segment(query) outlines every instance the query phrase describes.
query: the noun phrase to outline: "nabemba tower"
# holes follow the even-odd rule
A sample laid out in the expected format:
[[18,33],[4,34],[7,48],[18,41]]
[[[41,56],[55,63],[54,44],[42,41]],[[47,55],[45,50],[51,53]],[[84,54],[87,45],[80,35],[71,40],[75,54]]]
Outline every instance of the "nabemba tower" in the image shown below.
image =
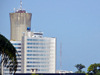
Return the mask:
[[22,10],[22,1],[21,4],[20,9],[16,10],[14,13],[10,13],[10,17],[11,29],[11,37],[10,35],[11,38],[9,39],[14,40],[21,40],[22,34],[22,33],[27,31],[27,27],[31,28],[31,18],[32,14],[30,13],[26,13],[26,11],[24,10]]
[[[43,36],[43,32],[31,32],[31,18],[32,14],[31,13],[27,13],[26,11],[22,9],[22,2],[20,2],[20,9],[16,10],[15,11],[14,13],[10,13],[10,17],[11,29],[11,37],[10,42],[13,44],[17,51],[19,55],[20,56],[17,56],[18,63],[18,67],[16,73],[32,73],[35,69],[36,71],[36,73],[55,73],[56,69],[56,38],[49,37],[45,37]],[[4,75],[8,74],[6,75],[8,75],[9,71],[5,67],[3,71]]]

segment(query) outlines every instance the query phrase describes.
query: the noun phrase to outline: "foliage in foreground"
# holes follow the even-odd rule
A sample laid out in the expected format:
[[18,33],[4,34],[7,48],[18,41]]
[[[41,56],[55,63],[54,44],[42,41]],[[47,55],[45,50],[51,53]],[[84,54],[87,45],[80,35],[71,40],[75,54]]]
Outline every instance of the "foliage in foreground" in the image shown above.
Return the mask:
[[2,56],[2,58],[0,62],[0,65],[2,62],[4,67],[5,65],[8,69],[9,68],[10,73],[14,73],[13,72],[15,73],[17,69],[17,65],[18,63],[17,64],[16,54],[17,52],[13,45],[11,44],[9,40],[4,37],[4,36],[0,34],[0,56]]
[[100,75],[100,73],[95,74],[91,73],[87,73],[86,75]]
[[94,75],[100,75],[100,63],[94,63],[96,64],[92,64],[89,66],[87,71],[89,72],[87,73],[90,73]]

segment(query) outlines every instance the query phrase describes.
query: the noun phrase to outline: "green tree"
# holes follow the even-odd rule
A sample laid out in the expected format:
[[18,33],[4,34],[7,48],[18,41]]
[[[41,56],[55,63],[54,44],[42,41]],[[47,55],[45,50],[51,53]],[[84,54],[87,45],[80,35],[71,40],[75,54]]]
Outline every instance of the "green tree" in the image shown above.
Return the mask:
[[81,64],[78,64],[74,66],[76,67],[78,71],[75,72],[77,73],[81,73],[85,72],[81,70],[84,68],[85,68],[85,66]]
[[9,68],[10,73],[13,73],[14,71],[14,75],[17,69],[17,63],[18,65],[17,61],[16,56],[17,51],[16,50],[9,40],[2,35],[0,33],[0,55],[2,59],[1,58],[0,65],[2,62],[4,67],[5,65],[8,69]]
[[96,63],[92,64],[89,66],[87,71],[89,72],[87,73],[93,73],[95,75],[95,74],[99,74],[100,75],[100,63]]

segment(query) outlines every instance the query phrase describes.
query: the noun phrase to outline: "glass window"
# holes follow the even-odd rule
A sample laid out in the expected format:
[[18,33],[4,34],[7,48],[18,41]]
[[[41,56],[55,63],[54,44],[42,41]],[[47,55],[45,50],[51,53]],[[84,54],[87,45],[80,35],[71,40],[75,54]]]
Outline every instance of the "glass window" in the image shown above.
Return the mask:
[[37,50],[27,50],[27,52],[49,52],[49,51]]
[[32,50],[27,50],[27,52],[32,52]]
[[16,66],[19,67],[21,67],[21,65]]
[[32,43],[28,42],[27,45],[45,45],[45,43]]
[[22,55],[16,54],[16,56],[20,56]]
[[17,62],[20,63],[22,62]]
[[17,69],[17,71],[21,71],[21,69]]
[[27,67],[40,67],[40,65],[27,65]]
[[30,69],[27,69],[27,71],[30,71]]
[[49,54],[27,54],[27,56],[49,56]]
[[47,41],[44,39],[27,39],[27,41]]
[[[27,63],[35,63],[39,64],[40,63],[45,64],[49,64],[49,62],[37,62],[31,61],[27,61]],[[44,65],[43,65],[40,67],[48,67]]]
[[27,60],[49,60],[49,58],[27,58]]
[[9,71],[9,69],[4,69],[4,71]]
[[18,51],[16,52],[20,52],[22,51]]
[[21,47],[14,47],[17,49],[21,49]]
[[37,47],[27,46],[27,48],[33,48],[38,49],[36,48],[41,49],[46,49],[46,47]]
[[21,45],[21,43],[11,43],[14,45]]
[[40,71],[48,71],[50,70],[44,69],[40,69]]

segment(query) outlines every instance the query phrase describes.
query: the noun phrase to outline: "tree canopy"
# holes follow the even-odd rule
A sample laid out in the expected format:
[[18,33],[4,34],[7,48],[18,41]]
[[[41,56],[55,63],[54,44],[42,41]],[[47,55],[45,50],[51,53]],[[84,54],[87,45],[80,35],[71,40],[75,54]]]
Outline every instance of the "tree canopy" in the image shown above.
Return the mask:
[[16,50],[9,40],[2,35],[0,33],[0,54],[2,59],[1,59],[0,63],[3,63],[3,66],[7,66],[5,67],[9,68],[10,73],[14,72],[15,73],[17,69],[17,63],[18,65],[16,55],[17,51]]
[[74,66],[77,68],[77,71],[78,69],[77,73],[82,73],[82,69],[86,67],[85,66],[81,64],[78,64]]
[[95,74],[99,73],[100,75],[100,63],[95,63],[93,64],[92,64],[89,66],[87,71],[89,72],[87,73],[91,73]]

